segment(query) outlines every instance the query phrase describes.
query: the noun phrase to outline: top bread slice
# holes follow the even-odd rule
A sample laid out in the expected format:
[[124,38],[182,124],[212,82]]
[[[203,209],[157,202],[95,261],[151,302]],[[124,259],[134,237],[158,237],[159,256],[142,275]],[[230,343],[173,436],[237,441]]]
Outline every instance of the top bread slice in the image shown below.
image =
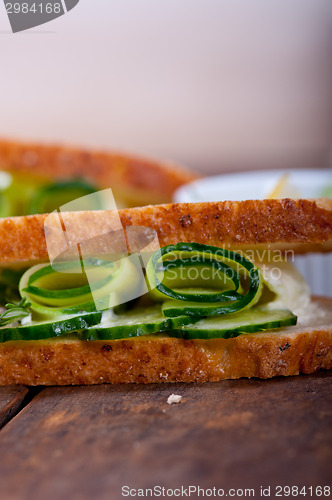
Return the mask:
[[[139,226],[152,228],[157,232],[160,247],[179,242],[195,242],[238,250],[254,248],[258,250],[271,249],[289,250],[299,253],[314,251],[332,251],[332,200],[294,200],[288,199],[272,200],[257,200],[175,204],[149,206],[110,211],[95,211],[69,212],[61,214],[66,233],[66,240],[70,245],[74,245],[124,227]],[[61,246],[63,239],[61,232],[64,228],[58,223],[58,213],[49,215],[44,214],[0,219],[0,265],[21,264],[27,265],[31,262],[48,260],[44,223],[47,218],[47,241],[54,251],[59,253],[64,250]]]
[[38,176],[52,181],[76,178],[84,179],[94,185],[99,189],[111,187],[119,206],[119,201],[125,206],[144,205],[150,203],[161,203],[170,202],[174,191],[180,186],[197,178],[199,176],[172,162],[161,162],[113,151],[113,152],[98,151],[55,145],[39,144],[0,140],[0,169],[15,173]]

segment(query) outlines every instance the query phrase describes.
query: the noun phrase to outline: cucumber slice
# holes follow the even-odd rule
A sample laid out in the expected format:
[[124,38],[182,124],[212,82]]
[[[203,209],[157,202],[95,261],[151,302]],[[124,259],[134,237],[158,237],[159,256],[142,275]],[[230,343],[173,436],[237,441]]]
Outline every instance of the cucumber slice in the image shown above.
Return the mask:
[[[181,327],[185,325],[192,324],[200,319],[186,316],[182,316],[174,318],[167,318],[162,314],[160,305],[144,308],[138,308],[123,314],[112,314],[109,319],[104,320],[101,324],[90,328],[77,334],[80,340],[115,340],[152,334],[160,332],[173,330]],[[107,318],[108,312],[106,312],[104,318]]]
[[[80,262],[65,262],[57,265],[58,272],[49,264],[45,264],[37,265],[31,268],[23,275],[19,285],[21,296],[26,296],[31,302],[35,302],[45,306],[71,306],[87,302],[93,300],[90,287],[86,275],[82,271]],[[106,287],[113,278],[119,271],[114,264],[101,261],[98,259],[91,259],[91,263],[87,263],[88,267],[92,267],[96,277],[96,281],[92,284],[95,291]],[[112,271],[115,267],[115,272]]]
[[195,317],[182,316],[169,318],[163,316],[160,305],[143,308],[138,308],[123,314],[116,314],[111,311],[86,313],[72,316],[64,316],[58,321],[32,322],[23,326],[13,327],[5,327],[0,329],[0,342],[19,340],[38,340],[74,334],[80,340],[116,340],[154,334],[165,331],[171,337],[176,337],[188,339],[200,339],[231,338],[246,333],[253,333],[296,324],[297,318],[289,310],[269,310],[264,307],[257,308],[234,314],[202,319]]
[[216,317],[211,317],[202,319],[194,324],[181,329],[170,332],[170,336],[180,337],[187,339],[204,339],[227,338],[232,338],[240,335],[244,333],[256,333],[265,330],[275,329],[281,327],[295,325],[297,322],[297,317],[290,311],[286,309],[276,310],[270,310],[265,307],[257,307],[255,308],[246,310],[238,313]]
[[[96,312],[97,310],[94,302],[92,301],[82,304],[80,304],[67,307],[49,307],[41,305],[35,302],[31,303],[32,304],[30,308],[32,312],[35,319],[40,321],[44,320],[52,321],[50,320],[57,321],[63,316],[78,314],[85,312]],[[103,311],[103,308],[100,308],[99,311]],[[106,304],[104,309],[108,309]]]
[[15,327],[6,327],[0,328],[0,342],[20,340],[36,340],[45,339],[53,337],[59,337],[69,333],[84,329],[99,323],[102,317],[102,312],[91,312],[82,314],[62,317],[61,320],[55,321],[48,321],[38,322],[32,321],[24,325]]
[[[133,262],[128,257],[111,263],[97,258],[89,258],[84,261],[84,273],[81,272],[80,262],[65,262],[57,264],[57,271],[49,264],[43,264],[37,265],[25,272],[20,281],[19,290],[22,297],[26,297],[31,303],[31,309],[39,318],[56,316],[60,314],[72,314],[79,311],[105,310],[125,302],[128,294],[128,288],[139,296],[143,286],[143,275],[140,269],[136,268]],[[88,283],[88,275],[90,279]]]
[[[175,299],[178,305],[163,307],[164,314],[170,317],[180,315],[205,316],[235,313],[241,310],[248,309],[257,304],[262,293],[263,284],[259,269],[243,255],[232,251],[212,246],[195,243],[179,243],[166,246],[155,252],[148,262],[146,271],[149,284],[151,298],[157,300],[164,298]],[[206,281],[207,289],[202,292],[202,287]],[[194,279],[189,277],[194,270]],[[207,276],[203,276],[203,271],[208,271]],[[212,284],[216,291],[211,291]],[[218,291],[218,283],[221,283]]]
[[227,315],[231,313],[231,302],[226,302],[219,306],[215,304],[211,304],[202,302],[183,302],[176,300],[167,300],[162,305],[162,310],[163,314],[167,317],[175,317],[180,315],[197,316],[203,317],[208,316],[216,316]]

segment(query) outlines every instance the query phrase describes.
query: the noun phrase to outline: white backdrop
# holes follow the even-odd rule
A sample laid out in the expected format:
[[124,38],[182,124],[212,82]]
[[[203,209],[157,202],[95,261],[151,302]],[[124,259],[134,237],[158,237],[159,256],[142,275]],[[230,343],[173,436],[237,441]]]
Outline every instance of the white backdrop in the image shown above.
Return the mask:
[[81,0],[77,7],[64,16],[48,24],[23,33],[11,34],[3,3],[0,4],[0,136],[51,140],[128,150],[183,162],[197,169],[213,172],[235,168],[325,166],[330,162],[332,137],[332,1],[327,0]]

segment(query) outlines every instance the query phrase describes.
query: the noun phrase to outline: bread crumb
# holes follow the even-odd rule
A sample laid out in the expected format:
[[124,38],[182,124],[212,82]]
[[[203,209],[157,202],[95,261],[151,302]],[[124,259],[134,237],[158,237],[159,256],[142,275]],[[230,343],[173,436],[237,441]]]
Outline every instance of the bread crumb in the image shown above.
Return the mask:
[[180,395],[172,394],[168,397],[167,402],[167,403],[171,405],[172,404],[177,404],[181,402],[182,400],[182,396]]

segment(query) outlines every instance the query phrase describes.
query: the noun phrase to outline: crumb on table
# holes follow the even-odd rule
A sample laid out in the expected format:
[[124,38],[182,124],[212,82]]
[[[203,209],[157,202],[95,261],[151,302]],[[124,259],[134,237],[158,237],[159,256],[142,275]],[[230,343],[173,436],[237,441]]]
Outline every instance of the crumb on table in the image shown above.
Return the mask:
[[172,404],[177,404],[181,402],[182,398],[182,396],[180,395],[172,394],[168,397],[167,402],[167,403],[171,405]]

